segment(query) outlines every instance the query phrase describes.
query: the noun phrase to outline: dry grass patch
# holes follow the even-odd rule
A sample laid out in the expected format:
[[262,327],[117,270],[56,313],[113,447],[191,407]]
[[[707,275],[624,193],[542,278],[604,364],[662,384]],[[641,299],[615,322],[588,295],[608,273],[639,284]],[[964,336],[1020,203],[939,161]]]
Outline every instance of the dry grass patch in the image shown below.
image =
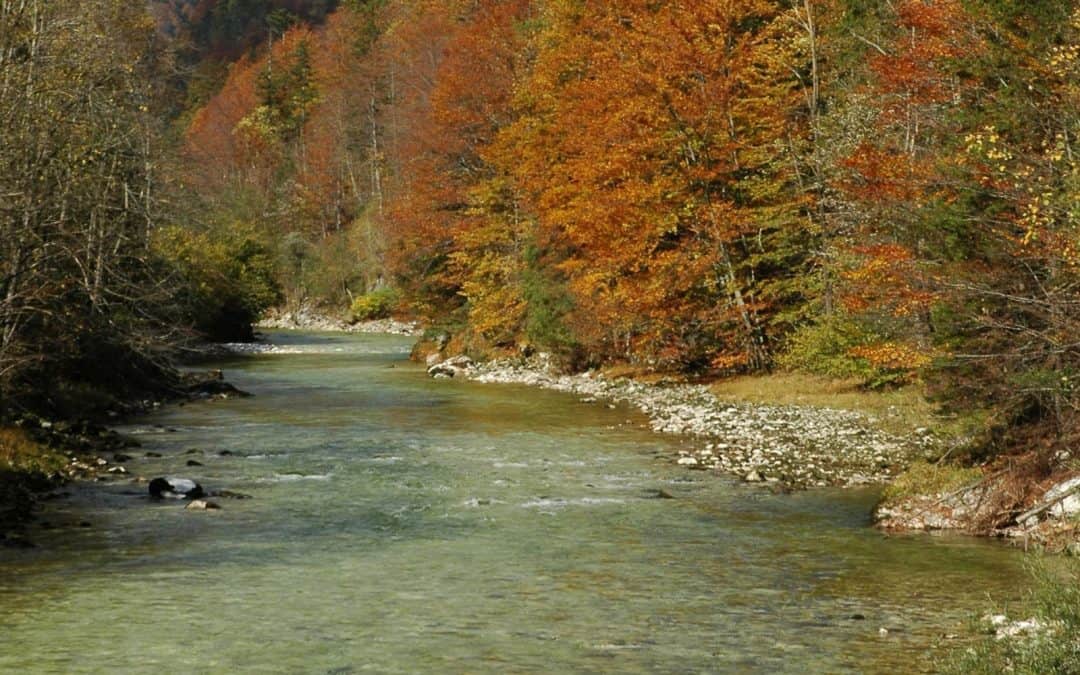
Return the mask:
[[63,467],[66,459],[58,453],[36,442],[23,430],[14,428],[0,428],[0,471],[6,471],[18,473],[38,473],[46,475],[51,475]]
[[886,487],[883,496],[883,501],[890,502],[913,496],[935,496],[949,493],[978,483],[984,475],[980,469],[957,466],[952,464],[936,464],[924,462],[916,462]]
[[722,380],[709,385],[712,391],[719,399],[736,402],[769,405],[789,405],[857,411],[872,416],[883,430],[904,435],[919,427],[942,431],[951,422],[935,414],[934,406],[926,400],[920,387],[916,385],[885,391],[869,391],[860,387],[860,380],[838,379],[803,373],[782,372],[767,375],[743,376]]
[[648,384],[655,384],[670,383],[674,381],[683,381],[679,378],[675,378],[670,374],[657,372],[649,368],[627,364],[614,364],[602,368],[599,372],[602,377],[611,380],[615,380],[625,378]]

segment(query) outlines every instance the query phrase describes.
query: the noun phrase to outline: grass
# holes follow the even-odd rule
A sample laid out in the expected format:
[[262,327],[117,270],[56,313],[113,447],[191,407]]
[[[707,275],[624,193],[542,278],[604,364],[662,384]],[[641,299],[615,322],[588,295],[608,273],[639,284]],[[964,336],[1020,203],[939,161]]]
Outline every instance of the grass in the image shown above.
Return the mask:
[[935,464],[924,462],[916,462],[886,487],[883,496],[883,501],[888,502],[909,496],[920,495],[935,495],[947,493],[978,482],[983,475],[982,470],[947,464]]
[[712,383],[711,390],[719,399],[737,402],[758,404],[803,406],[858,411],[873,417],[883,430],[895,433],[909,433],[917,427],[945,431],[951,422],[935,414],[934,406],[926,399],[920,386],[914,385],[883,391],[870,391],[861,387],[858,379],[839,379],[797,372],[779,372],[774,374],[736,377]]
[[34,501],[34,493],[48,488],[52,482],[50,478],[63,467],[66,457],[35,442],[22,429],[0,428],[0,539],[4,538],[4,532],[12,528],[18,529],[30,516]]
[[64,466],[66,458],[62,455],[32,440],[25,431],[15,428],[0,428],[0,472],[23,474],[33,474],[50,475],[60,470]]
[[[1034,615],[1045,628],[1028,637],[997,639],[990,631],[973,646],[961,648],[948,656],[941,665],[941,672],[967,675],[1009,673],[1040,675],[1055,673],[1080,673],[1080,558],[1054,559],[1054,566],[1038,558],[1030,567],[1034,585],[1030,600]],[[1012,616],[1011,620],[1029,618]]]
[[[783,371],[770,374],[737,376],[708,383],[711,392],[720,400],[746,404],[813,407],[855,411],[865,414],[883,431],[900,435],[909,434],[916,429],[925,428],[943,436],[959,436],[969,431],[974,421],[945,417],[938,414],[933,404],[926,399],[922,387],[917,384],[886,390],[867,390],[859,379],[842,379],[800,372]],[[610,366],[601,371],[603,375],[612,379],[626,377],[653,384],[670,381],[670,376],[623,364]]]

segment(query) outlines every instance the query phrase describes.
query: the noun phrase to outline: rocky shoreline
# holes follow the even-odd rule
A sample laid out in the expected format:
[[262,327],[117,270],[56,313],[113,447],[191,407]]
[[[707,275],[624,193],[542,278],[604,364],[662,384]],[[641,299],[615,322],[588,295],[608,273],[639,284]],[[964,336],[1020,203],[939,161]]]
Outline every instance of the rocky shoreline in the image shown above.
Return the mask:
[[858,412],[807,407],[751,405],[721,401],[703,385],[656,385],[625,378],[611,379],[595,373],[559,374],[547,356],[540,355],[529,358],[475,363],[465,357],[444,360],[430,357],[429,372],[433,377],[462,377],[481,383],[519,384],[570,393],[588,402],[632,406],[647,416],[651,427],[655,432],[685,436],[688,447],[671,460],[687,468],[731,475],[749,482],[768,484],[784,489],[875,484],[889,481],[913,461],[936,453],[940,441],[926,430],[916,430],[908,436],[898,436],[876,429],[873,418]]
[[356,333],[377,333],[410,336],[420,336],[423,331],[420,325],[414,322],[406,322],[390,318],[356,322],[308,307],[303,307],[295,311],[280,309],[269,311],[254,327],[258,329],[281,330],[305,330]]
[[[222,372],[216,370],[203,373],[188,373],[181,375],[170,396],[157,400],[150,399],[130,401],[104,415],[103,419],[51,420],[33,415],[27,415],[15,420],[12,426],[48,454],[54,467],[48,472],[38,470],[26,472],[6,471],[0,480],[0,548],[31,548],[35,545],[27,532],[41,503],[70,496],[64,487],[74,482],[99,482],[125,480],[141,483],[146,480],[132,476],[124,465],[132,460],[139,443],[108,428],[105,424],[146,413],[169,403],[184,404],[199,401],[225,400],[250,396],[224,380]],[[79,527],[89,527],[90,523],[80,522]]]
[[[517,384],[574,394],[589,403],[633,406],[646,416],[654,432],[684,436],[687,448],[669,459],[686,468],[734,476],[747,482],[770,485],[782,490],[888,484],[913,466],[934,473],[932,461],[941,456],[946,441],[924,428],[903,436],[880,431],[873,417],[856,411],[811,407],[733,403],[719,399],[705,385],[651,384],[628,378],[609,378],[594,372],[562,374],[546,354],[478,363],[463,355],[444,360],[438,351],[427,356],[428,374],[436,378],[462,378],[482,383]],[[1080,556],[1080,471],[1067,472],[1035,488],[1023,508],[1016,509],[1015,478],[1007,471],[991,473],[975,469],[955,470],[967,478],[962,485],[936,489],[932,474],[922,481],[917,474],[905,474],[906,490],[888,489],[872,515],[876,526],[889,532],[950,531],[1004,538],[1024,546]]]
[[1067,472],[1032,489],[1027,499],[1019,498],[1013,477],[1005,470],[980,476],[970,483],[945,489],[928,489],[915,494],[892,496],[887,493],[875,510],[874,519],[880,529],[895,531],[957,531],[1001,537],[1026,548],[1034,548],[1080,556],[1080,472]]

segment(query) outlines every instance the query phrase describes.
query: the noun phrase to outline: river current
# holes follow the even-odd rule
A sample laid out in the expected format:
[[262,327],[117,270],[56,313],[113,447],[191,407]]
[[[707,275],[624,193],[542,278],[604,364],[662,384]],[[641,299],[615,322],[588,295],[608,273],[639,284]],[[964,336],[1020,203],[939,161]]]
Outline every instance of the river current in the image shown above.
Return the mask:
[[151,503],[143,485],[127,479],[73,487],[71,497],[51,502],[41,517],[58,527],[33,533],[38,549],[0,552],[0,673],[250,672],[255,673],[491,673],[916,672],[932,670],[934,660],[992,599],[997,603],[1018,599],[1021,558],[1013,549],[962,537],[888,537],[868,527],[875,490],[817,490],[786,495],[674,466],[664,459],[683,441],[650,433],[637,412],[522,387],[433,380],[408,360],[408,337],[282,333],[271,336],[279,352],[222,362],[229,380],[255,397],[169,407],[118,429],[143,443],[126,467],[134,476],[189,476],[210,489],[251,494],[250,500],[220,499],[220,512],[191,512],[178,502]]

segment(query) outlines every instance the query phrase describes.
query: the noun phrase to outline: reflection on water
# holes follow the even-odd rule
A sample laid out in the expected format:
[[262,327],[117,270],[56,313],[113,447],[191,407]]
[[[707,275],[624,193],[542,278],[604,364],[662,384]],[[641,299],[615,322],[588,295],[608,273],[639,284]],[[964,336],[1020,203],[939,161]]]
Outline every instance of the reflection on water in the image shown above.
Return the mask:
[[[116,483],[84,487],[44,516],[55,523],[89,519],[94,527],[42,531],[39,550],[0,553],[0,672],[146,672],[158,670],[307,673],[532,672],[908,672],[927,669],[942,633],[958,632],[989,595],[1014,599],[1018,555],[1004,548],[963,538],[888,538],[867,527],[872,491],[825,491],[780,495],[669,466],[654,457],[679,441],[644,432],[636,413],[583,403],[558,393],[432,380],[406,361],[407,337],[275,335],[281,350],[223,364],[231,380],[256,398],[170,408],[129,428],[157,458],[139,458],[127,467],[139,476],[187,475],[208,487],[251,494],[252,500],[223,500],[220,512],[195,513],[144,499],[144,485]],[[676,499],[656,499],[660,488]],[[186,467],[192,456],[205,466]]]

